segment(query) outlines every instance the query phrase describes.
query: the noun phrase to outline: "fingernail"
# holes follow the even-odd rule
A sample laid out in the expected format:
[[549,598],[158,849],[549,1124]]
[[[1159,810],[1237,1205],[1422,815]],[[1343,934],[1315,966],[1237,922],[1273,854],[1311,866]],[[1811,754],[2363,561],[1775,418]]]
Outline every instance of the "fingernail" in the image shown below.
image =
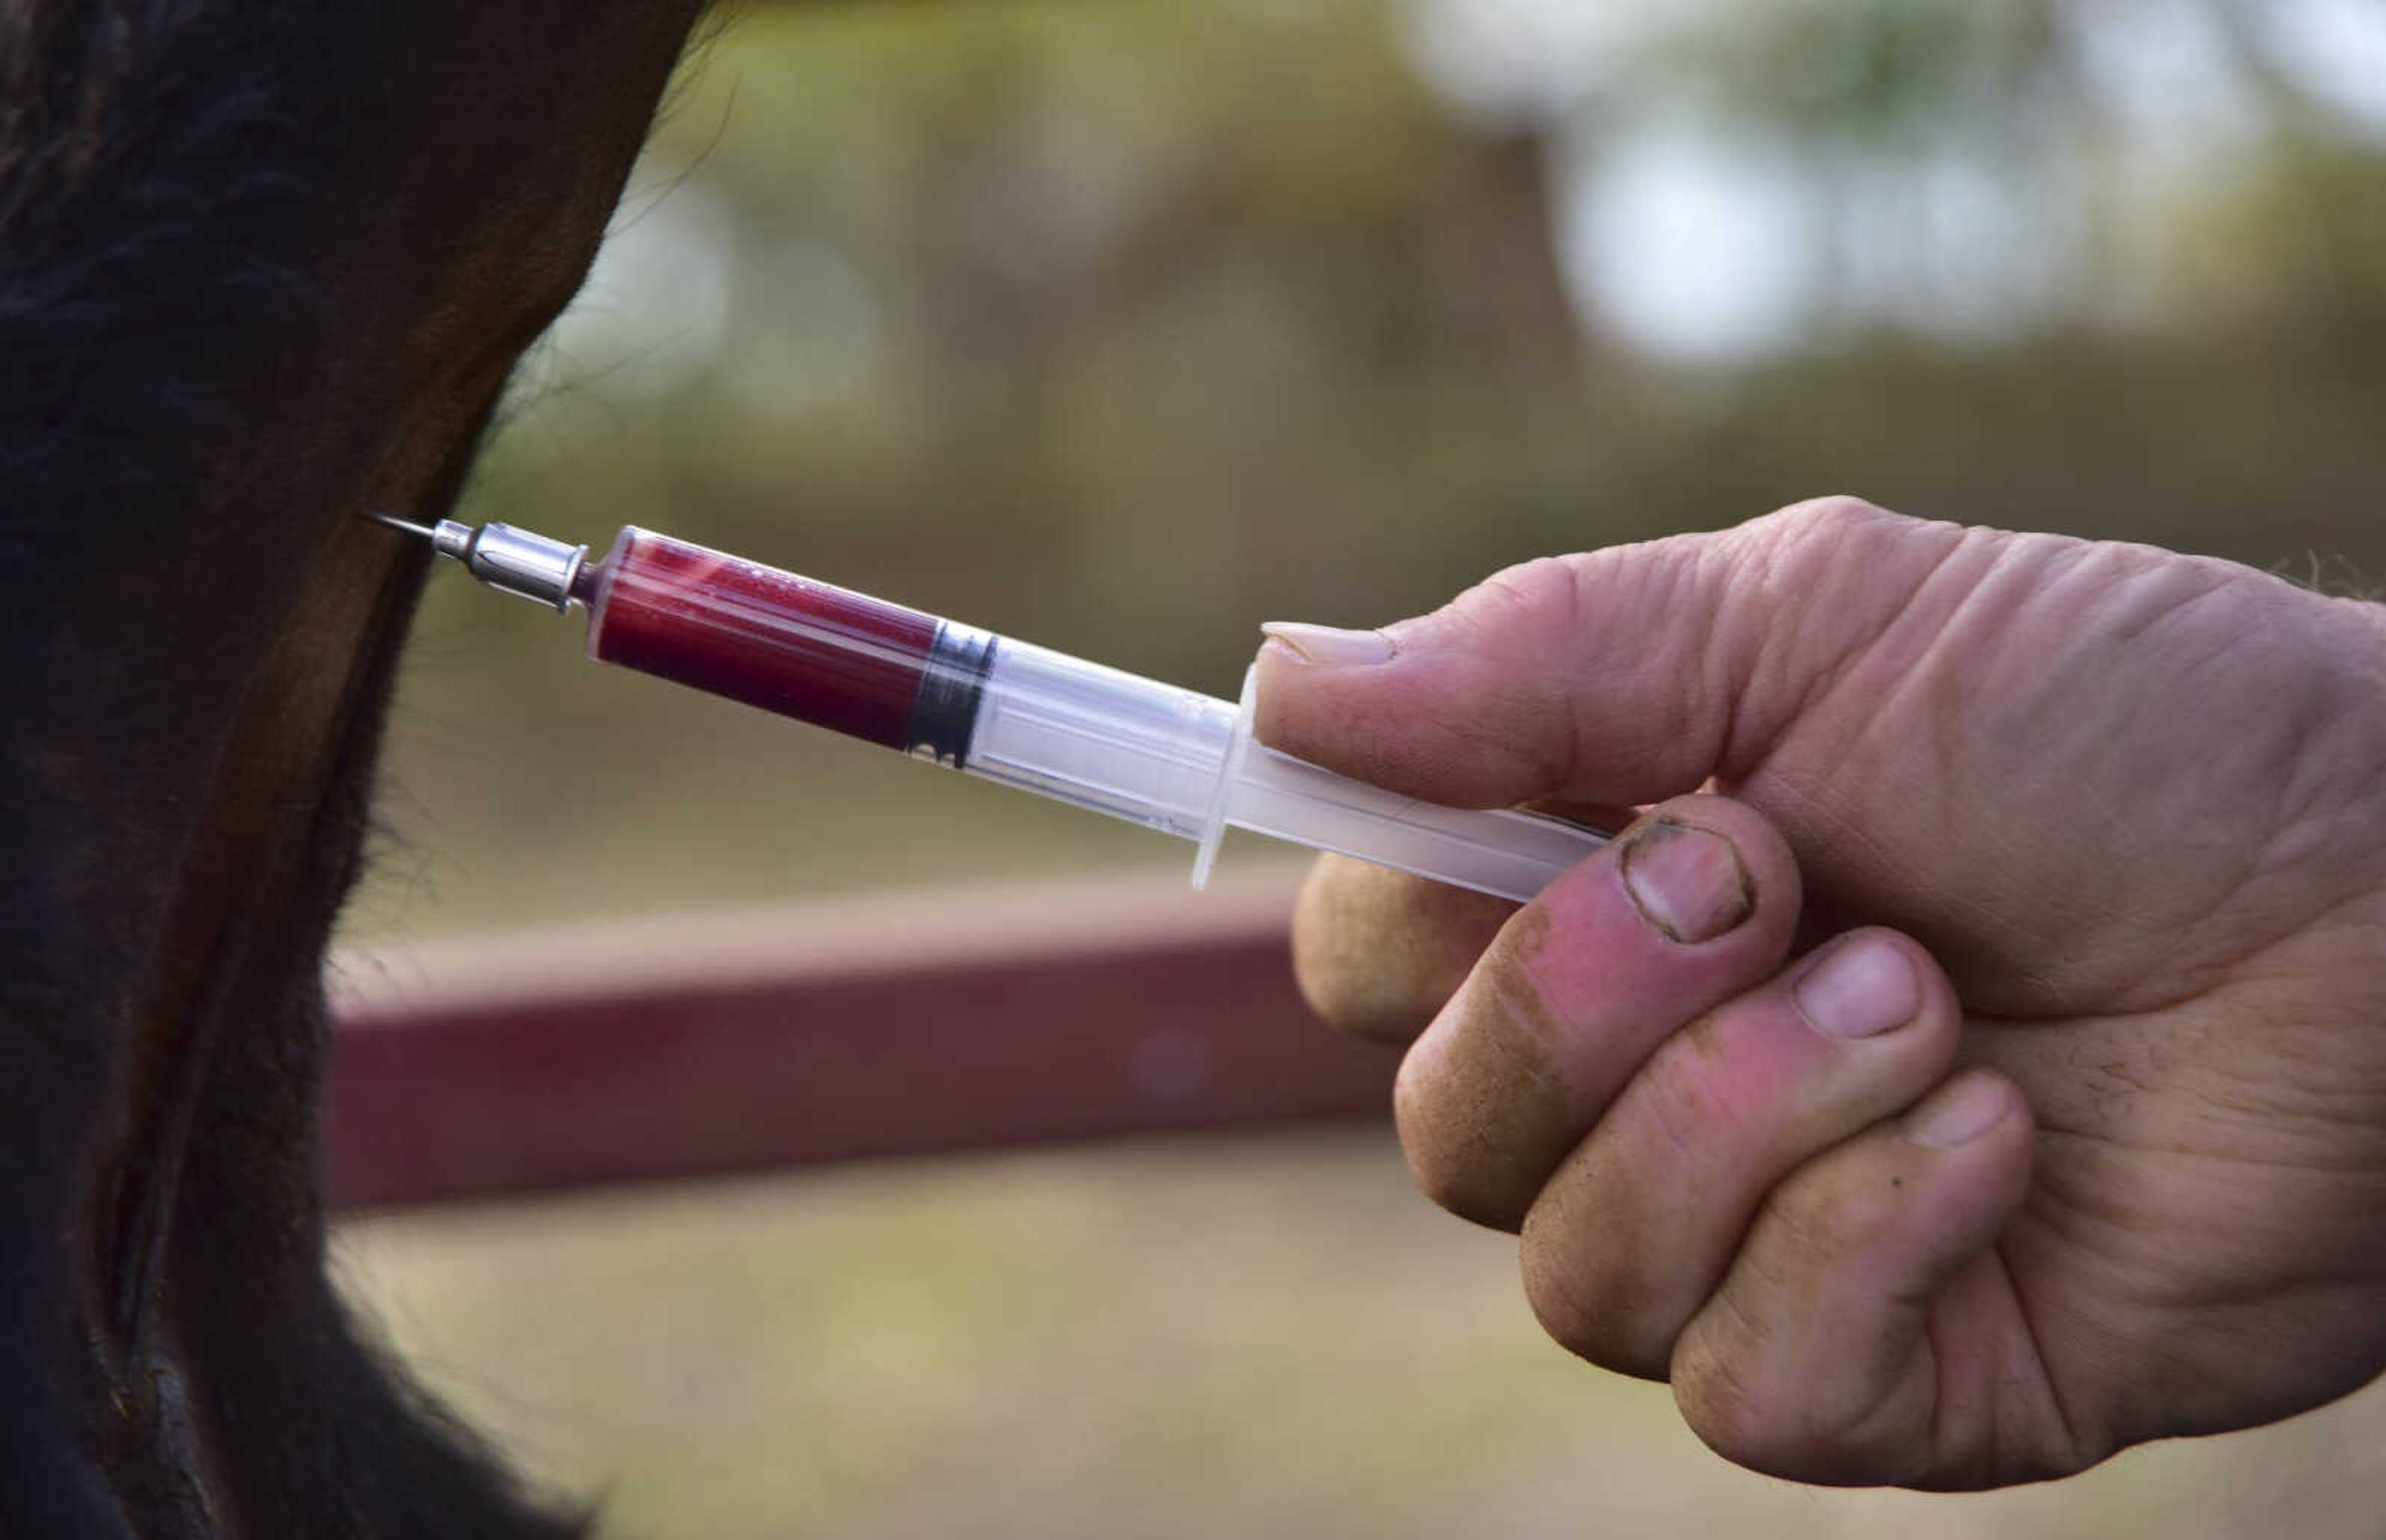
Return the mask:
[[1904,1118],[1900,1129],[1908,1141],[1932,1148],[1950,1148],[1967,1143],[2001,1122],[2010,1108],[2010,1099],[2002,1083],[1989,1075],[1971,1072],[1940,1088]]
[[1621,858],[1626,887],[1644,917],[1673,940],[1687,944],[1702,943],[1733,930],[1753,910],[1752,886],[1731,842],[1721,834],[1664,818],[1646,820],[1625,835]]
[[1346,630],[1299,622],[1266,622],[1261,628],[1266,636],[1286,645],[1301,662],[1328,666],[1353,666],[1380,664],[1391,660],[1397,649],[1392,639],[1382,631]]
[[1815,1027],[1827,1035],[1840,1038],[1863,1038],[1886,1032],[1911,1020],[1921,1008],[1920,990],[1911,960],[1902,947],[1876,936],[1848,942],[1830,951],[1796,981],[1793,992],[1798,1007]]

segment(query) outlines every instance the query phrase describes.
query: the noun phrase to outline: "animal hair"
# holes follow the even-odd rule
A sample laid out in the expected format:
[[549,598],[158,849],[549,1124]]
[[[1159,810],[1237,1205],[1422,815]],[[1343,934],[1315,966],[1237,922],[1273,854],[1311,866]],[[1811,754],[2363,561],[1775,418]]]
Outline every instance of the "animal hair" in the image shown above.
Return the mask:
[[328,1281],[314,1119],[327,1035],[319,969],[333,916],[358,867],[381,723],[423,557],[355,520],[366,499],[396,486],[422,516],[453,503],[509,365],[578,285],[694,17],[689,0],[0,0],[0,1121],[11,1141],[0,1188],[0,1535],[559,1536],[584,1521],[533,1500],[478,1440],[389,1360]]

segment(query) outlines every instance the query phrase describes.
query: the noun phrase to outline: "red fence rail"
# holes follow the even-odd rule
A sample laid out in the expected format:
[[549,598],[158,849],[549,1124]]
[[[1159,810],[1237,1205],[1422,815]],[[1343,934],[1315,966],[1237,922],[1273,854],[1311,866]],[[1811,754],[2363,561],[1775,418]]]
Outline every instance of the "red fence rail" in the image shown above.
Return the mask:
[[329,1190],[341,1206],[392,1206],[843,1159],[1374,1112],[1388,1106],[1392,1056],[1322,1030],[1298,999],[1284,944],[1292,882],[1275,874],[1205,894],[1148,880],[889,896],[722,916],[689,916],[480,942],[347,952],[334,962],[337,1022],[325,1114]]

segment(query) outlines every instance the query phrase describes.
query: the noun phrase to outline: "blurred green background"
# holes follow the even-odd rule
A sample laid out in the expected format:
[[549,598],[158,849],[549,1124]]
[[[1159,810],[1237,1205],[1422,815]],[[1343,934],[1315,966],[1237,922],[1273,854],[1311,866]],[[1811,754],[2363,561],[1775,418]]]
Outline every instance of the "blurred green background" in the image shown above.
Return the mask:
[[[1264,619],[1375,624],[1420,610],[1517,558],[1736,522],[1796,498],[1849,491],[1914,514],[2149,540],[2304,571],[2324,557],[2375,570],[2386,555],[2386,61],[2376,5],[1799,0],[1668,8],[1669,21],[1563,0],[1186,0],[1184,4],[849,7],[738,12],[692,63],[584,295],[525,371],[465,510],[592,543],[634,521],[1124,667],[1231,695]],[[383,880],[356,923],[384,932],[1180,857],[1171,845],[582,660],[578,628],[441,574],[416,631],[394,739]]]
[[[1168,4],[775,7],[733,12],[691,61],[586,291],[523,373],[464,510],[596,545],[634,521],[1168,680],[1231,695],[1263,619],[1374,624],[1429,607],[1511,560],[1735,521],[1818,492],[1854,492],[1913,514],[2152,541],[2347,584],[2386,566],[2386,7],[2368,0],[1771,0],[1639,7],[1537,0],[1171,0]],[[2011,1521],[2012,1508],[1851,1507],[1724,1473],[1671,1424],[1667,1405],[1537,1348],[1500,1244],[1421,1213],[1381,1140],[1357,1137],[1012,1158],[350,1226],[361,1292],[474,1408],[584,1485],[612,1473],[625,1528],[668,1534],[1547,1534],[1602,1527],[1598,1471],[1625,1471],[1635,1533],[1761,1512],[1816,1533]],[[1097,868],[1180,870],[1182,847],[582,659],[577,627],[441,574],[416,630],[393,730],[378,873],[347,921],[352,943],[632,910]],[[2035,1525],[2232,1534],[2283,1498],[2214,1472],[2290,1472],[2342,1534],[2379,1534],[2378,1413],[2360,1404],[2238,1458],[2203,1446],[2018,1499]],[[1265,1329],[1219,1328],[1206,1391],[1186,1392],[1188,1320],[1150,1304],[1161,1256],[1253,1247],[1200,1309],[1264,1316]],[[1087,1343],[1009,1269],[1023,1234],[1037,1265],[1141,1322]],[[675,1389],[624,1378],[641,1333],[719,1328],[714,1355],[683,1343]],[[742,1356],[830,1386],[792,1399],[697,1383]],[[1358,1280],[1333,1270],[1353,1204],[1402,1237]],[[837,1350],[818,1322],[862,1308],[898,1363]],[[714,1222],[709,1201],[745,1216],[682,1263],[659,1237]],[[559,1311],[534,1273],[566,1254],[591,1287]],[[787,1309],[713,1309],[722,1268]],[[1305,1354],[1347,1355],[1350,1372],[1273,1373]],[[953,1409],[994,1386],[1018,1400],[998,1417]],[[1036,1345],[992,1369],[990,1339]]]

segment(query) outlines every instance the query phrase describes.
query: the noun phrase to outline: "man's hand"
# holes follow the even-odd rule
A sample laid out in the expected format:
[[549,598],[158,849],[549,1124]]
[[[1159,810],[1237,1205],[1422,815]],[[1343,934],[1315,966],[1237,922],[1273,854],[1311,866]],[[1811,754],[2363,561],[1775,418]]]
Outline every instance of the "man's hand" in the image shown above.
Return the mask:
[[1671,1382],[1690,1425],[1733,1460],[1803,1481],[1975,1488],[2068,1473],[2136,1441],[2257,1424],[2342,1396],[2386,1368],[2386,616],[2227,564],[2145,548],[1920,522],[1829,499],[1725,532],[1538,562],[1501,574],[1435,614],[1370,633],[1282,626],[1262,654],[1260,734],[1270,745],[1423,798],[1485,807],[1545,799],[1644,811],[1619,840],[1522,910],[1345,861],[1323,862],[1304,895],[1296,940],[1304,985],[1325,1016],[1375,1035],[1415,1038],[1398,1080],[1397,1121],[1420,1185],[1458,1214],[1521,1233],[1526,1294],[1551,1333],[1592,1362]]

